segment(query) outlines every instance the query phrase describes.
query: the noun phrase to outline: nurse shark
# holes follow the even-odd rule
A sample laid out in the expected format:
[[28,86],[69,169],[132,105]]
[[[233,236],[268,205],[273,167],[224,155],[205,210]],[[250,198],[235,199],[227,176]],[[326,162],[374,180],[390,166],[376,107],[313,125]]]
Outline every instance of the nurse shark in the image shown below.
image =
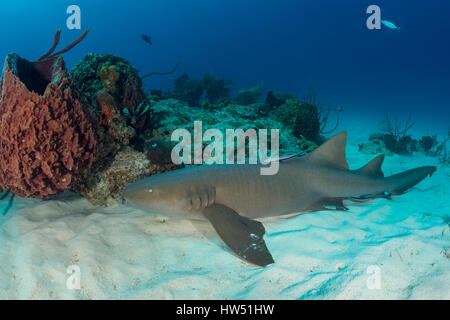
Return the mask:
[[344,205],[343,200],[363,201],[379,197],[390,199],[391,195],[400,195],[436,170],[435,166],[423,166],[385,177],[381,169],[384,155],[380,155],[359,170],[350,170],[345,157],[347,134],[343,132],[333,137],[308,155],[303,157],[280,160],[278,173],[274,175],[260,175],[260,168],[268,164],[201,165],[168,172],[146,178],[130,185],[124,191],[124,199],[142,209],[167,215],[195,219],[205,219],[209,221],[227,246],[238,256],[244,260],[258,266],[264,267],[275,262],[263,238],[265,231],[263,224],[255,219],[324,210],[349,210]]

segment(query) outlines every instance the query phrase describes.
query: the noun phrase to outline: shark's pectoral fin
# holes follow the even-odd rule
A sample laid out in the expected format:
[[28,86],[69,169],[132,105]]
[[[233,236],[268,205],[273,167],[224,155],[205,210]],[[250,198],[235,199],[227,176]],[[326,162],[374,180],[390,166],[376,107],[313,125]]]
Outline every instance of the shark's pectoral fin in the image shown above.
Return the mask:
[[275,262],[266,246],[263,236],[265,232],[264,226],[260,222],[243,217],[230,208],[219,204],[215,204],[204,209],[204,213],[227,246],[240,257],[245,260],[256,265],[264,267]]

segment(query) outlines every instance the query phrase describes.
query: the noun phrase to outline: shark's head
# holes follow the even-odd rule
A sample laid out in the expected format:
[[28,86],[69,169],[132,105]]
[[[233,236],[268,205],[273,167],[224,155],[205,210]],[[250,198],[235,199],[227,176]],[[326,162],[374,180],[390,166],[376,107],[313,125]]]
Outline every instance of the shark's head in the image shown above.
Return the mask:
[[130,203],[142,209],[171,216],[183,216],[190,208],[190,202],[186,195],[186,189],[177,180],[172,178],[170,174],[159,174],[136,182],[128,186],[123,192],[124,198]]

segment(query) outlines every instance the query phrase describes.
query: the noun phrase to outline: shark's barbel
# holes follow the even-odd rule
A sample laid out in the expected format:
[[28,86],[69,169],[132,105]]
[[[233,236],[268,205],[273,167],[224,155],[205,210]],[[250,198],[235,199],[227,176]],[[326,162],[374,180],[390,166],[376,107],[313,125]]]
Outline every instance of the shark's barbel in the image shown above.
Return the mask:
[[143,209],[168,215],[199,219],[208,219],[225,243],[241,258],[259,266],[265,266],[274,262],[272,257],[266,246],[263,237],[265,230],[263,224],[253,219],[322,210],[348,210],[343,203],[344,199],[362,200],[401,194],[435,171],[436,167],[426,166],[413,169],[388,177],[384,177],[381,166],[385,155],[380,155],[359,170],[350,170],[345,157],[345,150],[347,135],[344,131],[330,139],[320,147],[305,157],[281,161],[278,174],[272,175],[260,175],[260,165],[227,165],[197,166],[156,175],[139,181],[127,187],[123,193],[126,200]]

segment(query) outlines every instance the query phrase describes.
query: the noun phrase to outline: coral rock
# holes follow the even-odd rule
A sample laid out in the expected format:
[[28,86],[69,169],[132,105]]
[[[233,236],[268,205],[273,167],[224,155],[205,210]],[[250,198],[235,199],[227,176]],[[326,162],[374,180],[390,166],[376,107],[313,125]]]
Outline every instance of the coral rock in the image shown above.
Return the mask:
[[393,153],[387,149],[385,144],[382,138],[377,138],[371,137],[371,139],[365,143],[359,144],[359,151],[363,153],[370,154],[380,154],[393,155]]
[[189,79],[188,73],[185,73],[175,80],[175,85],[174,96],[178,99],[184,101],[188,103],[190,107],[198,107],[200,104],[200,100],[204,92],[204,88],[202,82],[198,80],[193,80]]
[[215,104],[220,102],[230,97],[230,90],[232,86],[232,82],[223,78],[219,78],[217,79],[213,77],[210,73],[206,73],[203,78],[203,85],[205,89],[206,93],[206,98],[211,104]]
[[9,54],[6,60],[1,81],[0,112],[0,185],[4,190],[8,189],[21,196],[44,198],[69,190],[79,176],[80,170],[90,167],[94,161],[96,149],[96,143],[92,129],[81,108],[78,93],[74,90],[74,86],[68,75],[61,57],[55,57],[47,61],[33,63],[21,58],[15,54]]
[[[280,154],[287,153],[314,148],[314,144],[307,140],[302,136],[298,137],[294,135],[293,129],[283,125],[282,123],[270,117],[263,116],[256,114],[254,106],[240,106],[232,103],[225,107],[214,109],[190,108],[184,102],[174,99],[167,99],[153,104],[151,108],[155,129],[151,131],[147,131],[139,137],[137,145],[138,148],[148,154],[149,160],[163,165],[166,158],[165,152],[158,149],[172,148],[175,144],[171,139],[171,133],[175,130],[181,128],[186,129],[190,132],[193,132],[194,121],[202,121],[204,131],[211,129],[218,129],[225,135],[226,129],[239,128],[245,131],[249,129],[255,129],[280,128]],[[155,150],[152,146],[156,138],[160,147]]]
[[262,94],[260,91],[264,85],[265,84],[257,84],[259,85],[252,86],[252,87],[239,90],[238,94],[236,98],[236,102],[240,105],[250,105],[255,104],[257,103],[259,98]]
[[142,89],[142,79],[139,77],[138,72],[126,59],[110,54],[94,54],[90,53],[82,60],[75,65],[70,72],[79,91],[83,93],[90,101],[91,105],[95,103],[95,97],[98,91],[105,89],[113,96],[117,103],[117,108],[126,108],[131,111],[135,108],[145,99],[145,95]]
[[270,109],[272,109],[280,106],[286,102],[287,98],[287,97],[277,92],[271,91],[269,91],[266,98],[265,102],[269,108]]
[[292,128],[295,136],[298,137],[303,136],[307,139],[315,142],[320,132],[320,121],[317,107],[313,105],[294,99],[287,99],[285,103],[279,107],[274,112],[274,117],[283,123],[287,126]]
[[101,79],[106,90],[111,93],[115,93],[116,89],[116,83],[120,76],[116,69],[116,68],[115,64],[111,66],[103,66],[101,70],[100,71],[100,79]]
[[126,186],[138,180],[156,173],[157,166],[151,164],[144,154],[137,151],[129,147],[124,147],[116,154],[114,158],[108,166],[98,171],[87,174],[85,185],[79,186],[79,190],[92,204],[99,205],[108,205],[112,199],[120,200],[122,191]]

